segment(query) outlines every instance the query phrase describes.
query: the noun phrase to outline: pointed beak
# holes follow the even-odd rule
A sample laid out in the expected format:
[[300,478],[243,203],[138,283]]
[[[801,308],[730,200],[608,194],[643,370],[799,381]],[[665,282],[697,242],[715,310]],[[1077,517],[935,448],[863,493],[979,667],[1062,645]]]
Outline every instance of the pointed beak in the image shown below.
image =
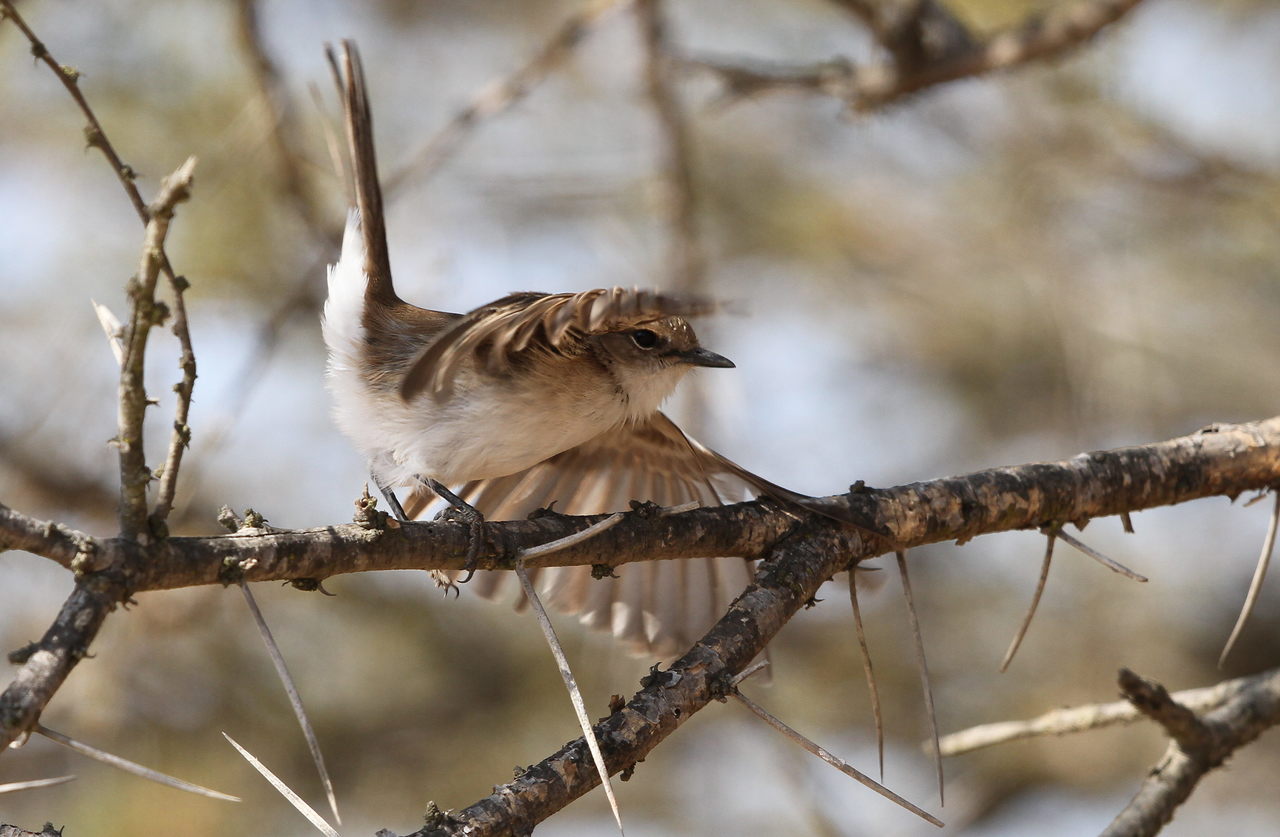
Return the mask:
[[694,366],[717,368],[734,368],[735,364],[727,358],[704,348],[699,347],[678,353],[678,357],[685,363]]

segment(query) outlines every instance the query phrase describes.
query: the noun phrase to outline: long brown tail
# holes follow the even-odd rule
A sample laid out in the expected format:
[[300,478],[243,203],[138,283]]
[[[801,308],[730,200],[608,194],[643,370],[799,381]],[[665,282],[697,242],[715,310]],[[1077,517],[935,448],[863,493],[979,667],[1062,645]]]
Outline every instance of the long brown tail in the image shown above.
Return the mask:
[[356,207],[359,211],[365,258],[364,268],[368,281],[365,297],[389,305],[400,301],[393,288],[389,259],[382,194],[378,178],[372,119],[362,63],[354,41],[344,39],[341,43],[341,61],[330,46],[326,46],[326,54],[335,73],[344,110],[348,148],[352,163]]

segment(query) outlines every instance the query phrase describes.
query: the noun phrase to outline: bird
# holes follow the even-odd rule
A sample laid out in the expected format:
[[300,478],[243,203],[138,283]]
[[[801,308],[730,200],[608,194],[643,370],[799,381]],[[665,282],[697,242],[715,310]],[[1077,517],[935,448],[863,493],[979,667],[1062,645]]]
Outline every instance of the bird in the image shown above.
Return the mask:
[[[412,520],[438,497],[473,528],[468,563],[471,571],[487,520],[518,519],[542,507],[573,515],[626,510],[630,501],[650,501],[661,506],[714,505],[762,494],[794,509],[811,508],[814,500],[761,478],[687,436],[659,407],[692,369],[732,369],[733,361],[702,346],[688,319],[715,311],[714,303],[680,294],[617,287],[569,293],[516,292],[462,314],[425,309],[403,300],[394,290],[373,139],[372,117],[362,64],[353,43],[344,41],[340,60],[329,52],[341,91],[355,194],[337,262],[330,267],[321,327],[328,354],[327,374],[337,425],[367,459],[373,479],[398,517]],[[739,557],[638,562],[619,569],[616,577],[594,580],[590,567],[544,568],[537,581],[550,605],[589,626],[609,631],[637,654],[664,657],[687,648],[709,628],[750,581],[753,563]],[[503,572],[480,571],[471,587],[491,599],[511,585]],[[402,507],[394,490],[407,486],[409,499]]]

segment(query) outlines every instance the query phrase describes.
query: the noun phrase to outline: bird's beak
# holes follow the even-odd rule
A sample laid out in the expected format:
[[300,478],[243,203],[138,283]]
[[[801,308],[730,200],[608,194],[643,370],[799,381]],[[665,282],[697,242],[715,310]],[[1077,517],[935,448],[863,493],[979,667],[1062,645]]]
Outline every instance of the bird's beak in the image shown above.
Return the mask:
[[680,352],[676,355],[685,363],[694,366],[717,368],[734,368],[735,364],[727,358],[704,348],[700,347]]

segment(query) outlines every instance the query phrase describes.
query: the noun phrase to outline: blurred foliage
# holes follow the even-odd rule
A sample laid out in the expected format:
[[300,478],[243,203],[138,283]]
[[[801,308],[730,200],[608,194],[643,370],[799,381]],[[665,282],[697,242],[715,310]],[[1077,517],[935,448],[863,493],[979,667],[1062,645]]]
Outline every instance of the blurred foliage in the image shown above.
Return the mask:
[[[1068,60],[929,92],[885,112],[854,118],[826,99],[782,94],[725,104],[711,79],[691,72],[681,83],[694,128],[699,205],[714,286],[754,314],[709,325],[741,365],[706,418],[709,440],[768,476],[837,490],[852,481],[899,482],[1190,432],[1208,421],[1260,419],[1275,412],[1280,344],[1280,192],[1275,145],[1249,143],[1189,90],[1176,110],[1161,93],[1177,78],[1151,69],[1227,59],[1202,33],[1230,31],[1258,76],[1206,91],[1244,110],[1261,136],[1280,136],[1268,54],[1280,54],[1280,17],[1268,3],[1153,2]],[[21,5],[56,57],[82,70],[84,91],[147,193],[189,153],[200,156],[193,201],[178,214],[170,255],[193,284],[189,303],[201,371],[178,532],[209,532],[217,504],[254,505],[283,527],[345,520],[365,473],[328,421],[316,317],[327,250],[282,191],[269,120],[234,29],[234,5],[201,0],[88,6],[48,0]],[[577,734],[554,669],[530,618],[479,602],[442,600],[421,572],[330,581],[335,600],[272,587],[257,591],[317,723],[351,834],[415,828],[428,800],[460,807]],[[664,250],[655,126],[642,92],[634,24],[621,13],[601,22],[564,65],[510,112],[483,122],[437,175],[410,178],[390,206],[392,260],[406,297],[458,309],[516,290],[657,282]],[[1207,684],[1246,584],[1267,511],[1214,501],[1138,515],[1136,537],[1121,538],[1116,521],[1095,521],[1086,539],[1154,578],[1148,586],[1126,583],[1062,548],[1038,619],[1009,675],[994,672],[1033,586],[1042,542],[1019,534],[921,550],[912,559],[944,731],[1114,696],[1120,664],[1180,688]],[[121,310],[123,280],[136,268],[141,232],[104,163],[83,142],[72,104],[8,26],[0,26],[0,285],[12,299],[1,310],[0,500],[104,534],[114,530],[113,368],[86,300],[91,296]],[[303,823],[220,740],[226,729],[318,805],[305,747],[235,590],[150,594],[113,619],[44,717],[47,725],[146,764],[247,798],[240,807],[198,800],[88,763],[38,739],[0,760],[0,782],[75,772],[77,783],[0,799],[0,818],[32,827],[50,818],[75,835],[256,833],[307,834]],[[384,173],[396,170],[480,88],[525,62],[577,3],[339,2],[262,4],[265,45],[282,70],[301,144],[295,155],[325,218],[338,225],[345,209],[323,136],[335,113],[322,43],[355,36],[369,68]],[[927,827],[796,755],[737,710],[712,706],[654,753],[620,791],[635,834],[924,833]],[[1139,727],[1006,746],[949,763],[948,833],[1077,833],[1102,827],[1164,747],[1155,730]],[[875,748],[843,590],[836,585],[776,641],[774,686],[749,688],[770,709],[869,770]],[[670,3],[678,48],[798,61],[869,55],[865,36],[830,3]],[[894,581],[865,604],[890,733],[889,783],[927,804],[930,769],[916,747],[926,728]],[[1273,788],[1280,752],[1264,738],[1200,791],[1167,834],[1189,834],[1225,818],[1240,835],[1280,830]],[[0,643],[13,649],[41,633],[70,585],[56,568],[12,552],[0,557]],[[610,693],[630,694],[647,665],[564,627],[590,706],[602,715]],[[1277,593],[1266,595],[1225,675],[1276,665]],[[983,31],[1015,22],[1042,2],[963,0],[951,8]],[[159,340],[152,354],[152,440],[164,433],[173,345]],[[604,833],[604,802],[590,798],[547,823],[538,834]],[[261,324],[291,298],[271,353],[256,356]]]

